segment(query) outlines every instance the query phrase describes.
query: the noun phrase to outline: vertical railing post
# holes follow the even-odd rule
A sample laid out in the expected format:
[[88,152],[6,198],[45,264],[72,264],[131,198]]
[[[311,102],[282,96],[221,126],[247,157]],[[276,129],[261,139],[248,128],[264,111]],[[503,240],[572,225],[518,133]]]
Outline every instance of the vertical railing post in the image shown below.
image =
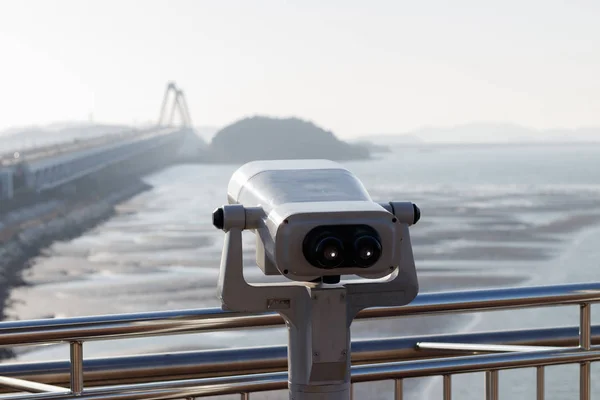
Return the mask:
[[397,379],[395,380],[394,391],[394,400],[403,400],[403,383],[402,379]]
[[545,396],[545,371],[544,367],[540,366],[536,368],[536,400],[544,400]]
[[451,375],[444,375],[443,378],[443,400],[451,400],[452,395],[451,382]]
[[499,395],[498,374],[498,370],[493,370],[489,371],[486,371],[486,382],[485,386],[486,394],[486,400],[498,400]]
[[[583,351],[588,351],[591,347],[591,305],[588,303],[584,303],[580,305],[580,315],[579,338],[579,348]],[[590,381],[590,362],[583,362],[580,366],[580,400],[589,400],[591,388]]]
[[70,388],[72,393],[76,395],[80,395],[83,391],[84,386],[83,369],[83,343],[80,341],[71,341],[70,344]]

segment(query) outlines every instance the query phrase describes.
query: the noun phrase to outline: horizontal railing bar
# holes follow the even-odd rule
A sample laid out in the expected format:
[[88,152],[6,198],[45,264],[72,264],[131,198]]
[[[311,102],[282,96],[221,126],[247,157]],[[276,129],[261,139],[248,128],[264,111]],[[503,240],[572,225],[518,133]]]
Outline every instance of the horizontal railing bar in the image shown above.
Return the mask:
[[[97,385],[117,383],[133,383],[141,381],[155,381],[163,379],[179,379],[256,373],[280,371],[287,369],[287,346],[268,346],[261,347],[209,350],[84,359],[84,377],[86,385]],[[578,347],[579,327],[562,327],[556,328],[534,329],[420,336],[352,341],[352,360],[353,364],[384,362],[417,358],[439,357],[456,355],[455,351],[436,349],[418,349],[418,342],[465,343],[476,345],[501,344],[505,345]],[[15,377],[58,385],[69,385],[70,361],[51,361],[47,362],[10,363],[0,364],[0,375]],[[600,326],[593,326],[592,331],[592,344],[600,344]]]
[[3,400],[53,400],[76,399],[104,399],[121,400],[146,399],[150,398],[154,400],[165,399],[179,399],[189,397],[203,397],[217,395],[223,395],[287,389],[288,385],[287,378],[287,372],[278,372],[280,373],[263,374],[251,376],[239,376],[223,378],[211,378],[200,380],[171,381],[146,384],[140,384],[86,389],[79,397],[71,394],[63,395],[46,394],[20,395],[2,397]]
[[[31,344],[83,340],[103,340],[130,337],[190,333],[213,330],[274,326],[283,324],[283,319],[277,314],[252,314],[229,312],[218,309],[199,309],[170,311],[39,320],[29,321],[12,321],[0,323],[0,346],[14,346]],[[416,315],[493,310],[586,303],[600,301],[600,283],[582,283],[565,285],[490,289],[470,291],[446,292],[421,294],[409,305],[398,307],[370,308],[359,313],[357,318],[383,318]]]
[[[352,383],[361,382],[468,373],[496,370],[567,364],[600,360],[600,351],[585,351],[569,349],[563,350],[515,353],[500,353],[440,359],[397,362],[373,365],[352,366]],[[287,372],[265,374],[159,382],[86,389],[80,396],[58,394],[26,395],[5,397],[6,400],[58,400],[79,398],[87,400],[112,399],[171,399],[185,397],[200,397],[262,391],[287,389]]]
[[36,393],[53,392],[69,392],[69,390],[59,386],[50,385],[16,378],[3,376],[0,376],[0,385],[13,389],[30,392]]
[[538,351],[560,350],[562,347],[538,346],[533,345],[529,346],[517,345],[487,344],[455,343],[433,342],[419,342],[415,346],[421,350],[446,350],[450,351],[474,353],[485,352],[493,353],[496,352],[515,352]]
[[539,366],[546,366],[579,363],[586,361],[592,362],[600,360],[600,350],[583,350],[570,348],[558,350],[501,353],[421,360],[405,361],[357,366],[352,368],[352,382],[361,382],[385,380],[390,379],[424,377],[452,374],[457,374],[483,372],[489,370],[498,370],[528,368]]
[[414,301],[407,305],[399,307],[368,308],[359,314],[360,318],[380,318],[415,315],[438,314],[462,312],[501,310],[507,309],[537,307],[551,306],[572,304],[589,303],[600,301],[600,282],[585,283],[558,285],[485,289],[478,290],[428,293],[417,296]]
[[18,327],[10,326],[14,322],[0,322],[0,347],[75,341],[105,340],[179,334],[199,333],[205,331],[228,329],[244,329],[256,327],[269,327],[283,324],[283,319],[276,314],[253,315],[223,311],[219,309],[199,309],[149,313],[116,315],[113,320],[107,316],[89,317],[89,321],[74,321],[70,318],[44,320],[44,325],[33,324],[30,328],[26,321],[19,321],[22,325]]

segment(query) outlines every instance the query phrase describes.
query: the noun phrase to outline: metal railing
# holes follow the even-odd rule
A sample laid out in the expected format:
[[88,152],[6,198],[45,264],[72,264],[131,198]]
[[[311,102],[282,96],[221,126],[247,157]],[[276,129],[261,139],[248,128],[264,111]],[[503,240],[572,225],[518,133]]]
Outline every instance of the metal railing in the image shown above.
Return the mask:
[[[107,340],[158,335],[188,334],[216,330],[264,327],[284,325],[278,314],[247,314],[227,312],[216,309],[191,310],[10,322],[0,323],[0,347],[66,342],[70,344],[70,361],[0,364],[0,386],[12,389],[5,399],[186,399],[238,393],[242,399],[250,399],[250,393],[287,389],[287,352],[284,346],[202,351],[90,359],[83,360],[84,341]],[[394,399],[403,399],[403,380],[407,378],[443,376],[443,399],[450,400],[452,395],[452,374],[486,372],[486,399],[498,400],[500,370],[520,368],[536,368],[537,400],[544,400],[545,366],[576,363],[580,365],[579,399],[590,399],[590,362],[600,360],[600,349],[593,346],[600,343],[600,327],[591,326],[591,304],[600,300],[600,283],[581,284],[421,294],[408,306],[368,309],[358,314],[358,319],[383,318],[567,305],[579,306],[580,322],[578,327],[537,329],[352,341],[352,382],[394,380]]]

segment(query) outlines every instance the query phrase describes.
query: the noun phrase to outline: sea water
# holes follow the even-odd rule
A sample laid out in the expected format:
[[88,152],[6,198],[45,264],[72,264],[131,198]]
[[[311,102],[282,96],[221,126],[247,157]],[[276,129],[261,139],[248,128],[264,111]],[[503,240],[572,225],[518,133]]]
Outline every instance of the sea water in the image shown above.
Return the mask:
[[[600,280],[600,145],[564,145],[412,146],[398,147],[374,160],[343,163],[363,181],[375,201],[414,201],[422,210],[422,220],[410,229],[422,292]],[[116,216],[78,239],[53,245],[23,274],[28,285],[13,290],[9,311],[12,317],[20,319],[208,307],[218,307],[216,284],[223,234],[211,225],[211,212],[226,201],[227,181],[238,165],[183,165],[170,168],[145,178],[154,188],[121,205]],[[352,327],[353,339],[464,331],[527,328],[578,324],[577,306],[557,309],[494,312],[454,316],[443,316],[357,322]],[[282,344],[288,339],[283,329],[269,329],[269,336],[259,329],[142,339],[85,343],[86,357],[105,356],[149,352]],[[547,368],[547,399],[577,398],[578,366]],[[535,388],[535,370],[500,372],[500,389],[502,398],[532,398]],[[453,390],[456,398],[474,399],[483,397],[483,373],[454,377]],[[407,398],[441,398],[441,391],[438,378],[407,381]],[[48,346],[20,352],[19,359],[25,361],[68,358],[65,346]],[[389,399],[390,385],[385,383],[357,384],[357,398]],[[254,238],[250,234],[244,236],[245,274],[255,282],[263,277],[253,263]]]

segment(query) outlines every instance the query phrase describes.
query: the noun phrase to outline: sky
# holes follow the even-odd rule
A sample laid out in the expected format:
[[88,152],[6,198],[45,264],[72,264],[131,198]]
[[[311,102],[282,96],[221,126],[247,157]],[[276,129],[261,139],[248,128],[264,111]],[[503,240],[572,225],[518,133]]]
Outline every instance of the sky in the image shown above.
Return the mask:
[[70,120],[133,124],[157,120],[165,85],[173,79],[185,92],[194,125],[223,126],[248,115],[295,116],[312,121],[344,138],[374,133],[401,133],[427,126],[447,126],[475,122],[509,122],[539,129],[600,126],[600,1],[510,0],[485,1],[465,0],[442,1],[262,0],[138,0],[6,0],[0,1],[0,129]]

